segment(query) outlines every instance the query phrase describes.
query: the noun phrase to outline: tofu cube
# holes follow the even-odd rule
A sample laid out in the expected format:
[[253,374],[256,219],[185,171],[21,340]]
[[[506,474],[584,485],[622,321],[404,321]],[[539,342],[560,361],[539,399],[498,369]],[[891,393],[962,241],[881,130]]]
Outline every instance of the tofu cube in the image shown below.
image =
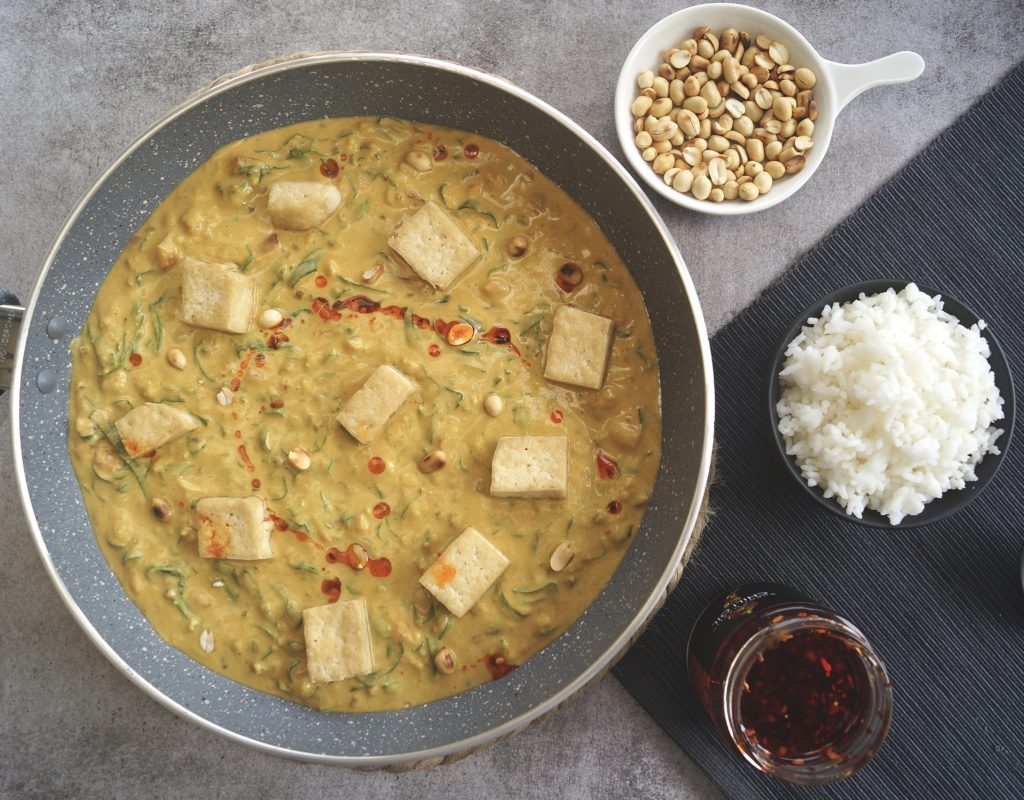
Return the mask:
[[203,262],[187,257],[182,267],[182,298],[180,318],[189,325],[231,333],[244,333],[249,330],[256,301],[256,279],[237,271],[235,264],[220,264]]
[[244,498],[224,497],[201,498],[196,504],[198,519],[198,545],[199,555],[204,558],[250,560],[267,559],[274,556],[270,541],[271,524],[266,518],[266,509],[263,500],[253,495]]
[[548,380],[589,389],[600,389],[603,385],[614,337],[614,322],[609,318],[581,310],[572,306],[562,305],[554,313],[552,335],[548,342],[544,375]]
[[461,618],[474,605],[502,574],[510,563],[503,553],[474,528],[468,526],[441,554],[437,560],[421,577],[419,582],[425,588],[454,615]]
[[569,451],[568,438],[564,436],[510,436],[499,438],[493,455],[490,494],[495,497],[516,498],[546,498],[563,499],[567,497],[569,470]]
[[359,598],[308,608],[303,611],[303,627],[306,647],[308,675],[313,682],[324,683],[343,680],[352,677],[366,675],[374,671],[374,661],[366,599]]
[[416,384],[392,366],[382,364],[374,372],[347,402],[337,416],[338,422],[358,441],[363,444],[371,442],[405,401],[416,390]]
[[280,181],[270,185],[268,197],[268,209],[272,223],[275,228],[292,231],[303,231],[316,228],[335,212],[341,203],[341,193],[333,184],[315,181]]
[[159,266],[163,268],[168,268],[177,265],[181,260],[183,255],[180,249],[175,242],[172,234],[167,234],[156,246],[156,260]]
[[433,202],[427,202],[422,208],[405,221],[396,234],[389,239],[388,244],[397,256],[404,261],[424,280],[440,290],[446,290],[479,256],[479,250],[451,217]]
[[199,422],[189,414],[166,404],[158,403],[145,403],[144,405],[133,408],[115,422],[114,424],[125,450],[133,458],[138,458],[162,446],[183,433],[190,431],[198,427]]

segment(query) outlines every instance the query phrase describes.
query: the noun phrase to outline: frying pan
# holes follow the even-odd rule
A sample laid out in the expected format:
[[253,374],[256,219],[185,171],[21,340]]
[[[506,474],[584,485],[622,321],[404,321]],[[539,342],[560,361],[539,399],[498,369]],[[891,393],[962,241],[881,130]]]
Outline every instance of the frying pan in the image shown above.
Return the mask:
[[[406,55],[327,53],[255,68],[199,93],[144,133],[102,176],[74,210],[47,257],[26,309],[0,296],[0,382],[10,361],[4,342],[21,321],[10,388],[15,473],[32,535],[54,584],[73,616],[111,663],[156,700],[192,722],[264,751],[300,759],[367,768],[438,762],[515,733],[550,712],[604,672],[636,636],[659,605],[693,535],[709,476],[713,423],[713,385],[707,335],[695,291],[680,254],[660,218],[632,178],[593,137],[555,109],[503,79],[448,62]],[[629,266],[644,296],[653,325],[660,363],[664,433],[661,469],[642,526],[610,584],[567,632],[507,677],[451,698],[400,711],[355,714],[325,713],[244,687],[199,665],[161,639],[123,591],[96,544],[66,451],[70,339],[82,326],[97,289],[131,235],[172,188],[224,144],[261,131],[309,119],[352,115],[384,115],[461,128],[505,142],[555,181],[593,217]]]

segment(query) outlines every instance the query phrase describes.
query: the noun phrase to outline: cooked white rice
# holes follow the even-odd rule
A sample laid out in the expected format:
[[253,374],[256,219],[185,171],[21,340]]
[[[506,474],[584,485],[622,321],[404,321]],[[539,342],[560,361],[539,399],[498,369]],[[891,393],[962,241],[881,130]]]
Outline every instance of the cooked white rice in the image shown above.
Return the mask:
[[999,453],[995,443],[1003,431],[992,424],[1003,418],[1003,402],[988,362],[989,346],[979,332],[985,323],[966,328],[944,310],[941,297],[929,297],[912,283],[898,294],[893,290],[824,308],[819,318],[811,318],[787,348],[780,377],[782,392],[776,409],[787,452],[796,458],[804,478],[859,519],[866,507],[887,516],[893,524],[922,511],[926,503],[977,478],[974,468],[987,453]]

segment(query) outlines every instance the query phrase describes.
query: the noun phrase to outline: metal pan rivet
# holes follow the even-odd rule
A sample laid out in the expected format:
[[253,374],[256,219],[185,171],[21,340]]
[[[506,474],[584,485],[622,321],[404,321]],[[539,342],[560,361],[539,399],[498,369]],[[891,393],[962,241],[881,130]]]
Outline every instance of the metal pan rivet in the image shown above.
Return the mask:
[[46,332],[49,337],[54,340],[59,339],[64,336],[67,331],[67,324],[65,319],[61,316],[55,316],[48,321],[46,328]]
[[41,394],[49,394],[57,388],[58,380],[57,371],[51,368],[42,369],[37,375],[36,380],[36,385]]

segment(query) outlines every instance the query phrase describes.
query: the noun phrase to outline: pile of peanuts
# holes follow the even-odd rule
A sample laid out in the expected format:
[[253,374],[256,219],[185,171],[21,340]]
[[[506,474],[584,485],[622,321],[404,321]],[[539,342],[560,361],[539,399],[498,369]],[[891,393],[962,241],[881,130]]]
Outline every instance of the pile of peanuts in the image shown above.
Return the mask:
[[812,69],[790,65],[788,47],[760,33],[753,37],[730,27],[717,36],[704,25],[678,47],[667,50],[656,74],[652,71],[641,72],[636,81],[640,91],[632,105],[634,140],[642,155],[671,188],[699,199],[717,202],[739,198],[749,202],[771,190],[774,181],[804,169],[806,152],[813,147],[813,133],[818,110],[812,91],[817,79]]

